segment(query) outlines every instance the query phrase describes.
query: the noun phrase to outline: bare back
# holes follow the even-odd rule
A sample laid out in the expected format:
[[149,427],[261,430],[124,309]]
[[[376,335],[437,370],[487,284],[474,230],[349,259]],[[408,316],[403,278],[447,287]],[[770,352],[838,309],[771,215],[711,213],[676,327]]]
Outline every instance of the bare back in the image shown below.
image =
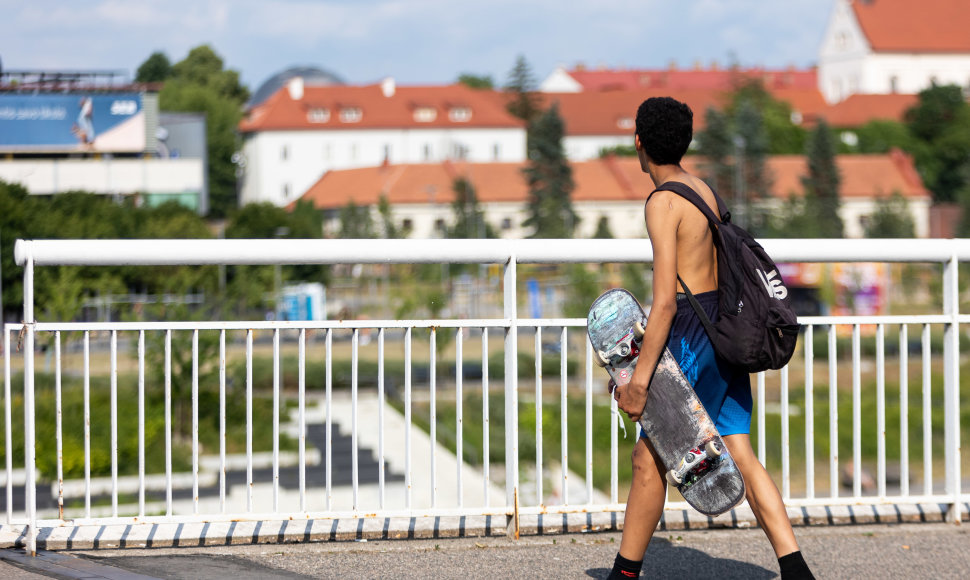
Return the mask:
[[[677,273],[694,294],[717,289],[717,267],[715,249],[707,218],[689,201],[669,191],[670,197],[667,201],[672,205],[679,222],[676,229],[676,267]],[[679,180],[697,192],[713,211],[717,214],[717,206],[713,193],[703,181],[689,174],[684,174]],[[679,282],[676,290],[684,291]]]

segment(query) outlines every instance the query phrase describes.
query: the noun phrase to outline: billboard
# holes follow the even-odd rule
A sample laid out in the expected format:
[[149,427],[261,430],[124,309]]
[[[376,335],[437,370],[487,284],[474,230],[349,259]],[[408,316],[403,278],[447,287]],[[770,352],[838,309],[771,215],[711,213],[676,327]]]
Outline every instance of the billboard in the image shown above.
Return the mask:
[[142,95],[138,93],[93,93],[76,92],[65,94],[49,94],[0,93],[0,151],[5,152],[141,152],[146,150],[146,126]]

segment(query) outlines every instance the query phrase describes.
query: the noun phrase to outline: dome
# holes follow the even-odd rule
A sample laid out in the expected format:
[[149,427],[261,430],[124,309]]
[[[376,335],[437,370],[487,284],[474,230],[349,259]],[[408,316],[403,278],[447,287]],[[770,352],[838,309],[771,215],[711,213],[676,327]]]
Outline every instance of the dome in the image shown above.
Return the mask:
[[263,102],[282,87],[290,80],[297,77],[303,78],[306,86],[319,86],[344,85],[344,81],[334,74],[316,67],[291,67],[272,76],[262,83],[252,96],[247,106],[252,107]]

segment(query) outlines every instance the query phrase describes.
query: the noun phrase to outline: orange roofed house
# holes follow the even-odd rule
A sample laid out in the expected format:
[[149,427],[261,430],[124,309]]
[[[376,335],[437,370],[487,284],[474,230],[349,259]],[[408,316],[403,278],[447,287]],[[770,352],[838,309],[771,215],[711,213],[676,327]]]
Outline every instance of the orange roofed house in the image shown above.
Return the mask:
[[731,92],[742,81],[758,81],[776,98],[786,102],[792,107],[792,121],[799,125],[811,125],[817,117],[825,114],[827,106],[818,89],[815,69],[722,68],[712,64],[709,68],[679,69],[673,66],[666,69],[618,69],[600,68],[593,70],[578,66],[569,70],[559,67],[541,83],[544,107],[557,103],[566,128],[563,146],[570,160],[589,160],[598,157],[601,149],[631,145],[636,111],[640,103],[651,97],[670,96],[688,104],[694,112],[694,131],[703,130],[705,113],[709,108],[721,109],[727,104]]
[[485,163],[519,162],[525,159],[526,135],[523,123],[510,115],[491,91],[476,91],[462,85],[422,86],[396,86],[392,79],[368,86],[311,86],[296,76],[271,96],[251,109],[238,127],[243,138],[242,157],[243,174],[240,190],[240,204],[266,201],[283,206],[299,198],[328,171],[379,166],[386,164],[432,163],[451,160]]
[[965,0],[836,0],[819,52],[818,76],[819,87],[829,103],[839,102],[854,94],[914,94],[933,84],[956,84],[970,89],[970,2]]
[[[376,217],[376,204],[381,195],[386,196],[392,207],[394,219],[410,229],[414,238],[440,238],[453,219],[454,182],[459,176],[468,179],[473,185],[487,221],[505,238],[522,238],[532,233],[521,226],[526,216],[527,187],[522,171],[525,163],[475,163],[446,161],[441,163],[394,165],[328,172],[308,190],[304,197],[328,215],[325,227],[332,235],[339,227],[339,210],[350,201],[359,206],[370,206]],[[592,237],[601,218],[606,218],[613,236],[620,238],[646,237],[642,207],[653,185],[648,175],[642,173],[636,157],[609,157],[571,164],[575,186],[573,204],[581,220],[576,237]],[[841,193],[841,212],[847,237],[861,237],[864,232],[864,223],[875,210],[877,199],[899,193],[906,199],[915,222],[917,238],[928,236],[930,196],[922,184],[908,155],[897,151],[887,155],[840,156],[837,161],[842,178]],[[807,174],[806,159],[801,156],[778,156],[767,159],[767,167],[773,178],[773,189],[759,202],[777,208],[792,194],[802,194],[801,177]],[[684,164],[689,171],[699,171],[700,157],[687,157]]]

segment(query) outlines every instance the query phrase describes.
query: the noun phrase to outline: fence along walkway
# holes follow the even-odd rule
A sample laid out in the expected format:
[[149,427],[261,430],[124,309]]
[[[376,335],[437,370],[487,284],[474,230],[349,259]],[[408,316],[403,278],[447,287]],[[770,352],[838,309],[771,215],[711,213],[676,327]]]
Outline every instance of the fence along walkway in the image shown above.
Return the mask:
[[[546,514],[614,514],[623,509],[618,490],[618,417],[610,414],[611,451],[609,469],[608,501],[594,491],[593,415],[603,382],[593,371],[592,353],[583,333],[585,319],[520,319],[517,265],[651,261],[648,240],[408,240],[172,240],[20,241],[16,244],[15,259],[24,269],[24,324],[7,325],[4,334],[5,360],[6,522],[23,530],[29,552],[35,552],[38,529],[125,524],[182,524],[279,520],[333,520],[432,516],[491,517],[517,534],[520,516]],[[942,264],[942,313],[916,316],[805,317],[801,353],[785,370],[757,375],[753,436],[761,462],[767,462],[769,394],[779,393],[781,490],[788,506],[939,504],[955,522],[968,496],[961,491],[960,396],[959,392],[960,328],[970,317],[959,310],[957,267],[970,258],[970,242],[960,240],[764,240],[767,251],[779,262],[918,262]],[[57,265],[118,266],[306,264],[389,264],[470,263],[501,265],[504,309],[501,319],[275,322],[39,323],[35,317],[34,268]],[[83,349],[85,471],[83,516],[64,515],[61,387],[61,335],[68,332],[81,333]],[[200,486],[206,485],[198,437],[199,373],[199,332],[216,332],[219,337],[220,448],[217,471],[218,502],[200,500]],[[119,467],[118,338],[137,344],[138,438],[137,515],[124,515]],[[59,508],[51,513],[37,511],[37,452],[51,453],[50,441],[37,446],[35,386],[38,334],[54,343],[56,473],[48,473]],[[229,481],[233,462],[226,454],[226,342],[238,335],[246,350],[246,434],[244,510],[231,500],[239,488]],[[152,332],[165,337],[164,399],[165,479],[145,473],[145,339]],[[173,473],[172,394],[173,333],[191,333],[192,468],[187,476]],[[473,469],[458,461],[447,481],[442,474],[443,439],[452,438],[457,457],[464,457],[463,405],[455,406],[455,432],[446,436],[438,427],[436,405],[445,400],[462,401],[471,389],[482,392],[483,464]],[[253,347],[256,332],[272,334],[273,372],[273,451],[261,467],[253,448]],[[288,463],[280,448],[281,336],[286,332],[297,334],[299,383],[295,415],[296,459]],[[21,484],[14,478],[11,365],[13,333],[23,345],[24,470]],[[384,425],[390,410],[386,389],[385,350],[392,334],[403,349],[403,428],[389,433]],[[111,507],[92,507],[90,424],[109,422],[111,477],[101,482]],[[851,430],[852,466],[861,466],[866,428],[875,420],[877,466],[872,492],[859,468],[851,470],[851,494],[842,492],[840,446],[828,444]],[[556,338],[560,367],[558,397],[551,397],[538,364],[534,382],[519,379],[518,355],[534,343],[532,354],[540,361],[544,335]],[[332,379],[334,333],[349,334],[352,370],[349,410],[334,418]],[[110,405],[90,410],[90,343],[94,333],[108,334]],[[898,349],[899,401],[887,400],[887,332],[905,346],[919,336],[919,384],[910,385],[910,349]],[[327,378],[321,402],[312,408],[306,400],[307,331],[322,333],[324,345],[311,344],[312,356],[324,358]],[[334,424],[350,430],[350,493],[338,502],[334,481]],[[325,465],[325,482],[308,482],[307,419],[315,413],[327,434],[319,461]],[[841,376],[837,335],[844,331],[851,335],[851,419],[839,414]],[[362,332],[377,334],[378,381],[374,388],[357,384]],[[360,484],[360,436],[377,428],[378,485]],[[863,389],[862,327],[875,325],[876,393]],[[441,332],[454,334],[457,367],[453,376],[437,377],[436,342]],[[431,447],[414,447],[415,398],[428,405]],[[463,368],[465,335],[481,345],[481,378],[467,379]],[[385,472],[387,440],[404,448],[403,487]],[[567,414],[578,399],[584,417],[581,449],[570,448]],[[421,334],[420,348],[430,357],[428,376],[414,381],[415,331]],[[911,439],[922,439],[921,485],[911,485]],[[498,420],[488,402],[499,395],[504,399],[503,436],[494,438],[489,425]],[[535,433],[519,433],[520,408],[535,407]],[[489,378],[488,360],[496,347],[504,352],[500,381]],[[887,407],[900,414],[899,440],[887,442]],[[281,491],[281,472],[296,468],[297,494]],[[192,483],[187,510],[175,498],[180,476]],[[542,406],[558,402],[561,414],[551,430],[543,419]],[[523,465],[520,442],[535,438],[535,465]],[[490,442],[502,440],[505,464],[490,465]],[[804,437],[804,465],[792,463],[793,440]],[[560,438],[561,454],[549,458],[542,438]],[[943,391],[933,385],[933,363],[943,360]],[[933,328],[942,328],[942,352],[932,352],[931,337]],[[888,465],[898,462],[899,486],[890,491]],[[157,486],[165,493],[163,503],[146,505],[146,497]],[[360,417],[361,400],[375,404],[378,417]],[[828,466],[828,483],[816,490],[817,466]],[[813,406],[827,391],[828,414],[820,417]],[[582,457],[579,484],[567,465],[576,456]],[[269,485],[258,485],[253,476],[262,466],[270,475]],[[934,409],[943,408],[943,430],[933,426]],[[827,353],[815,353],[816,335],[824,335]],[[14,490],[23,495],[23,512],[14,512]],[[827,364],[827,380],[815,376],[818,364]],[[920,392],[919,410],[908,408],[913,394]],[[576,360],[577,376],[568,377],[570,357]],[[876,417],[862,416],[874,398]],[[794,372],[805,389],[791,389]],[[943,462],[933,440],[943,441]],[[793,420],[804,423],[804,431],[792,429]],[[918,434],[908,431],[912,421],[919,423]],[[543,481],[552,468],[554,486]],[[668,509],[684,509],[683,503],[671,502]],[[414,477],[419,462],[425,477]],[[803,402],[802,409],[791,404],[792,397]],[[895,457],[887,450],[898,442]]]

